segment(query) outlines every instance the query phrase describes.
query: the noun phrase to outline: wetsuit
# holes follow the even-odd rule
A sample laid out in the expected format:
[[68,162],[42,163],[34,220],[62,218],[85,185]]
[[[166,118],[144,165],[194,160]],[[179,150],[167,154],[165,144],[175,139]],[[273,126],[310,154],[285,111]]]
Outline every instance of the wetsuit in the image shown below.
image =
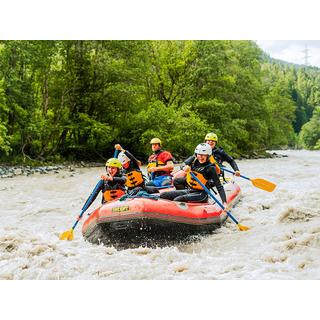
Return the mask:
[[[175,178],[173,182],[176,189],[179,190],[185,189],[186,185],[186,179],[185,177],[181,177],[179,178]],[[187,165],[189,166],[191,165],[194,160],[195,162],[196,156],[194,155],[186,159],[182,165],[180,166],[181,170]],[[211,155],[209,158],[210,163],[214,164],[215,166],[216,171],[218,175],[222,172],[221,171],[215,160],[213,156]]]
[[118,173],[114,176],[112,181],[103,180],[103,184],[96,191],[93,195],[92,199],[88,207],[92,204],[98,195],[101,190],[102,193],[102,204],[116,199],[120,197],[125,194],[126,190],[125,188],[125,184],[127,179],[122,173]]
[[145,185],[145,180],[143,175],[140,169],[139,163],[138,161],[129,151],[125,150],[124,153],[130,160],[129,167],[127,168],[123,168],[123,172],[127,177],[126,186],[128,190],[128,193],[132,195],[138,192],[139,191],[144,190],[148,192],[149,193],[157,193],[159,192],[157,188],[156,187],[148,186]]
[[[219,149],[215,147],[212,151],[212,156],[213,154],[214,159],[219,166],[219,167],[223,167],[223,163],[224,161],[228,162],[234,171],[239,171],[239,169],[234,159],[229,155],[220,147],[219,148]],[[185,177],[180,177],[182,178],[178,178],[174,179],[174,185],[177,190],[181,190],[185,188]],[[184,163],[181,167],[182,170],[185,165],[190,165],[194,160],[195,158],[195,154],[184,161]],[[225,171],[221,170],[220,174],[223,178],[224,180],[224,172]]]
[[224,161],[228,162],[234,171],[239,171],[239,169],[234,159],[224,151],[221,147],[217,148],[215,147],[212,151],[212,153],[219,166],[222,166]]
[[[203,189],[198,182],[192,178],[187,173],[186,181],[187,189],[161,193],[160,198],[177,201],[184,202],[207,202],[208,198],[208,194]],[[196,158],[190,165],[192,172],[197,175],[200,181],[202,180],[203,184],[208,188],[216,187],[219,193],[221,199],[223,203],[226,202],[226,197],[224,189],[216,172],[215,167],[209,160],[206,162],[201,164]]]

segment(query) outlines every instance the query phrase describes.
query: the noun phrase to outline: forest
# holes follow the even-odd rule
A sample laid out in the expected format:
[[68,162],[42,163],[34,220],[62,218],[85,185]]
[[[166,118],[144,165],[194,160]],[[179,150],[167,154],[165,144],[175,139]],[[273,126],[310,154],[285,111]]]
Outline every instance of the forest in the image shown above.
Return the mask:
[[252,41],[215,40],[135,41],[96,40],[52,41],[0,41],[0,161],[4,163],[27,163],[75,161],[103,161],[113,154],[114,144],[119,143],[144,162],[151,151],[149,142],[152,137],[159,137],[163,142],[163,147],[172,152],[176,159],[183,159],[192,154],[196,145],[202,141],[206,133],[213,131],[219,136],[219,145],[236,158],[247,157],[275,148],[295,148],[320,149],[320,68],[296,65],[271,59]]

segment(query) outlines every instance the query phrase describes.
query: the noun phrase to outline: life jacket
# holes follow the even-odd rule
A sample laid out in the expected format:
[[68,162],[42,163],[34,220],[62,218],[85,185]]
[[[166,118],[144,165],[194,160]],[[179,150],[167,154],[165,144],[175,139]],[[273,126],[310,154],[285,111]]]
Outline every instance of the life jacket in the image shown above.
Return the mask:
[[[203,190],[203,187],[191,176],[190,172],[190,171],[205,185],[207,185],[206,184],[208,180],[204,177],[202,173],[199,172],[194,170],[191,170],[187,173],[186,178],[186,182],[190,188],[198,190]],[[209,161],[210,163],[203,167],[198,168],[202,170],[203,170],[212,164],[210,160],[211,160],[209,157]],[[195,163],[197,159],[195,158],[192,163],[191,165],[191,169],[192,167]]]
[[154,167],[164,166],[166,164],[160,161],[155,161],[157,162],[152,162],[148,163],[147,168]]
[[[159,160],[158,159],[161,154],[166,151],[164,150],[163,150],[156,154],[153,154],[149,157],[148,162],[147,169],[151,167],[159,167],[164,166],[167,164]],[[170,175],[170,172],[164,171],[156,171],[158,172],[154,172],[153,176]]]
[[144,181],[144,179],[141,171],[135,170],[134,170],[127,173],[126,172],[127,180],[125,185],[129,188],[132,188],[141,185]]
[[186,181],[189,187],[193,189],[199,190],[203,190],[203,187],[192,177],[190,172],[192,172],[205,186],[207,182],[207,181],[202,174],[196,171],[192,171],[192,170],[188,172],[186,176]]
[[164,163],[163,162],[158,160],[158,158],[162,152],[165,152],[163,151],[158,152],[160,153],[154,154],[153,154],[149,157],[148,162],[147,168],[152,167],[156,167],[163,166],[166,164]]
[[212,154],[209,158],[210,163],[214,164],[215,166],[216,173],[219,175],[221,172],[221,170],[218,164],[213,155]]
[[107,202],[114,200],[118,198],[119,198],[125,194],[125,191],[121,189],[107,189],[103,194],[104,200]]

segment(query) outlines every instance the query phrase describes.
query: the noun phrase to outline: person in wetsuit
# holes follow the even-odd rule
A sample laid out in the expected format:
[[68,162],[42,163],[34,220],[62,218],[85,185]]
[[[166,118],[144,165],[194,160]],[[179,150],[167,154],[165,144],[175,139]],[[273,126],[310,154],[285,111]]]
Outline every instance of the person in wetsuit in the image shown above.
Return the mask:
[[234,159],[221,148],[222,147],[217,148],[218,138],[216,134],[212,132],[208,133],[205,137],[205,142],[211,146],[212,150],[212,154],[215,160],[221,168],[222,166],[223,168],[223,162],[227,162],[232,168],[235,172],[235,176],[240,176],[240,171],[237,164]]
[[168,186],[172,184],[172,178],[171,173],[174,168],[173,158],[170,152],[166,151],[161,148],[161,140],[158,138],[153,138],[150,142],[152,148],[153,154],[149,156],[147,169],[150,180],[147,184],[147,186],[154,186],[159,187]]
[[123,173],[127,176],[126,185],[129,194],[131,195],[135,194],[140,191],[143,190],[149,193],[159,193],[158,189],[155,187],[145,185],[145,179],[140,169],[140,161],[135,158],[128,150],[124,150],[120,144],[116,144],[115,147],[116,150],[120,151],[118,158],[121,163],[123,168]]
[[121,172],[122,166],[120,161],[116,158],[109,158],[106,163],[106,174],[100,176],[103,181],[100,187],[95,191],[88,207],[92,204],[100,192],[102,192],[102,204],[118,199],[126,193],[125,184],[127,179],[125,175]]
[[[217,148],[216,145],[218,141],[218,137],[215,133],[211,132],[206,135],[204,139],[206,143],[210,145],[212,149],[212,154],[209,159],[211,163],[215,165],[217,174],[224,178],[224,171],[219,168],[223,166],[223,162],[228,162],[232,168],[235,172],[235,176],[240,176],[240,171],[234,159],[224,151],[221,147]],[[185,177],[179,177],[174,179],[174,185],[177,190],[185,189]],[[184,161],[181,168],[186,165],[190,165],[194,161],[195,157],[194,155]]]
[[177,201],[184,202],[208,202],[208,194],[196,180],[191,177],[190,171],[194,173],[201,182],[208,188],[216,187],[219,193],[221,199],[225,207],[226,205],[226,195],[224,189],[216,172],[215,166],[210,162],[210,155],[212,154],[212,150],[210,145],[206,143],[201,143],[196,147],[195,152],[195,156],[194,160],[190,164],[190,166],[186,165],[184,169],[187,173],[185,181],[187,189],[182,190],[178,190],[167,192],[160,194],[160,198],[164,199]]

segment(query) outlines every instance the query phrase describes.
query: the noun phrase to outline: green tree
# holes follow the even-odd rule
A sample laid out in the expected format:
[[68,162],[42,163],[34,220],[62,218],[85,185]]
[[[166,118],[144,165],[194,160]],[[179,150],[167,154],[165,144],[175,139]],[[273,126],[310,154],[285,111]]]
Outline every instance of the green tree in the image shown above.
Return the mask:
[[146,157],[150,151],[148,141],[153,136],[159,136],[178,158],[188,156],[208,131],[215,131],[219,137],[219,144],[234,156],[250,154],[258,150],[294,144],[294,132],[298,133],[303,125],[310,120],[315,106],[320,104],[320,73],[318,68],[289,65],[267,57],[253,41],[111,41],[77,40],[73,41],[0,41],[0,150],[2,159],[57,161],[64,159],[103,160],[113,154],[113,145],[118,142],[128,147],[142,158]]
[[303,125],[302,129],[299,135],[299,138],[302,143],[303,146],[308,149],[320,150],[320,107],[316,107],[314,110],[313,115],[310,121]]
[[202,141],[205,135],[209,131],[209,127],[206,122],[200,119],[197,115],[193,113],[190,106],[186,105],[179,107],[168,108],[162,101],[156,101],[148,106],[145,110],[141,111],[135,118],[132,123],[130,128],[133,135],[139,137],[139,139],[132,147],[141,156],[146,157],[151,151],[149,143],[152,137],[157,137],[161,139],[165,149],[167,149],[173,153],[175,157],[181,159],[193,154],[195,146]]

